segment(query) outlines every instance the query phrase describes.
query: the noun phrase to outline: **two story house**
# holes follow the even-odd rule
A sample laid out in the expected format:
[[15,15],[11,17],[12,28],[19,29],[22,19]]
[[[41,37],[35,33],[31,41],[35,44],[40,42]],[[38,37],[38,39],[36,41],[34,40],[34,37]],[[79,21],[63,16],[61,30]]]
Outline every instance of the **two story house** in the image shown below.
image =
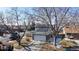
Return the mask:
[[51,29],[50,29],[49,25],[43,24],[36,24],[35,27],[35,32],[34,30],[32,34],[34,35],[32,35],[33,39],[33,40],[40,41],[48,41],[51,33]]

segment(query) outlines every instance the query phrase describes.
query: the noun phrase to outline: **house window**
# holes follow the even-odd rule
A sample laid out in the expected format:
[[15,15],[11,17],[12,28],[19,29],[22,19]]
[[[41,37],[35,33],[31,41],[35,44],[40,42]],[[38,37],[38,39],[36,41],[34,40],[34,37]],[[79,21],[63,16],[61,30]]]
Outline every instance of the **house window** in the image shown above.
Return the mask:
[[67,37],[70,39],[73,39],[74,38],[73,34],[69,33],[67,33]]

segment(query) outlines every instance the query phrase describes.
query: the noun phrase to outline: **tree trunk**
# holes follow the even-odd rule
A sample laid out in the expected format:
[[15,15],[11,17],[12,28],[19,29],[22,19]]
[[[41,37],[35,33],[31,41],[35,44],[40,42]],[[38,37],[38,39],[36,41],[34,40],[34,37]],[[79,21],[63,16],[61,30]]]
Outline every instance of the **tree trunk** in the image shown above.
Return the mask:
[[57,46],[56,41],[56,36],[54,36],[54,41],[53,42],[55,43],[52,43],[56,46]]
[[3,32],[0,32],[0,36],[3,36]]

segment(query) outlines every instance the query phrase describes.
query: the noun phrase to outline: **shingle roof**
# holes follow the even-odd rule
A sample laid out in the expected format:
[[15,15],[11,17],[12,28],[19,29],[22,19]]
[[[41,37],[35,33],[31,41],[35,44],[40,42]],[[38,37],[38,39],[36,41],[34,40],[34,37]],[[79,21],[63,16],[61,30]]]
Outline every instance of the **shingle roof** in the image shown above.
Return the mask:
[[36,24],[35,27],[38,28],[49,28],[49,25],[43,24]]
[[63,30],[66,32],[64,33],[79,33],[79,26],[66,26],[66,28],[65,26]]

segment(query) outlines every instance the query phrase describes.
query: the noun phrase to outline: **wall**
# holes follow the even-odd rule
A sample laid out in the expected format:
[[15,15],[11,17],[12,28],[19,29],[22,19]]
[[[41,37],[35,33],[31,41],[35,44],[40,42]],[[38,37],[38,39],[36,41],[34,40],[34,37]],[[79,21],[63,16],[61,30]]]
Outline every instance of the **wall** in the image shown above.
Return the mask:
[[39,41],[37,40],[42,41],[46,41],[46,36],[44,35],[40,35],[34,34],[33,37],[34,40]]
[[74,39],[75,39],[79,40],[79,34],[78,33],[74,33],[70,34],[71,33],[67,34],[67,35],[69,39],[71,35],[73,38]]

